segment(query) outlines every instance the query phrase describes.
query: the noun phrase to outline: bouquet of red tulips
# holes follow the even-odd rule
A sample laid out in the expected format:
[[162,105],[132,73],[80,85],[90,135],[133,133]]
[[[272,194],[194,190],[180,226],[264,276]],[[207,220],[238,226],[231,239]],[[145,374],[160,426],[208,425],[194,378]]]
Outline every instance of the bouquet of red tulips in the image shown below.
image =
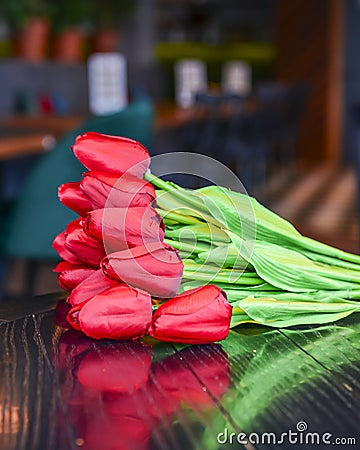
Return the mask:
[[88,170],[80,182],[62,185],[59,189],[59,200],[81,216],[54,239],[54,246],[63,260],[56,268],[60,286],[72,292],[67,299],[71,306],[67,321],[75,328],[94,338],[134,339],[148,334],[160,340],[185,343],[206,343],[225,339],[230,328],[247,322],[276,327],[328,323],[360,311],[360,256],[348,253],[303,236],[288,222],[263,206],[251,197],[216,185],[190,191],[149,173],[150,158],[146,149],[139,143],[125,138],[86,133],[76,139],[72,150]]
[[154,208],[156,204],[156,193],[153,185],[144,180],[144,174],[149,169],[150,158],[146,149],[139,143],[126,138],[107,136],[89,132],[78,137],[73,147],[74,154],[88,170],[80,182],[67,183],[59,187],[59,200],[78,214],[80,218],[68,224],[65,230],[54,239],[53,246],[63,260],[56,268],[59,285],[70,292],[68,300],[71,306],[67,319],[73,328],[93,338],[135,339],[148,334],[159,340],[186,343],[206,343],[224,339],[229,331],[232,309],[223,290],[214,285],[200,286],[178,295],[184,268],[179,251],[164,242],[165,234],[164,221]]

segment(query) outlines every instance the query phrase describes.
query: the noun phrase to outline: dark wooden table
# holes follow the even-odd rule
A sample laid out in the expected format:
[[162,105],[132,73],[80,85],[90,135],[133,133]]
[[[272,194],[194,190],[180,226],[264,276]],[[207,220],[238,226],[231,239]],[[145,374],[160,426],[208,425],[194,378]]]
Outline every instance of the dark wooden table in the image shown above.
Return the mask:
[[[64,304],[59,293],[16,303],[0,304],[0,449],[5,450],[52,449],[56,450],[81,449],[93,450],[142,449],[162,449],[275,448],[329,448],[339,442],[338,448],[360,448],[360,412],[359,408],[360,386],[360,320],[355,315],[334,325],[296,330],[273,330],[249,327],[233,330],[227,339],[219,344],[186,347],[147,340],[140,342],[95,341],[64,327]],[[245,437],[242,433],[247,433],[248,443],[243,444]]]

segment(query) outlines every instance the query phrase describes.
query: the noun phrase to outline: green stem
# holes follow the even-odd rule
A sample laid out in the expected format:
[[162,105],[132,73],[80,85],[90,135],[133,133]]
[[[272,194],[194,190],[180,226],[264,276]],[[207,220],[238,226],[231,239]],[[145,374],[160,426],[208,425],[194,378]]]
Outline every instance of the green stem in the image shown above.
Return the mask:
[[[167,244],[179,250],[191,253],[199,253],[203,252],[205,247],[202,246],[201,243],[197,242],[195,246],[193,245],[182,242],[176,241],[166,238],[165,237],[164,242]],[[205,251],[209,249],[207,246]]]
[[259,278],[239,276],[233,280],[231,276],[217,275],[211,276],[211,274],[207,274],[203,273],[188,271],[185,269],[183,273],[183,279],[204,281],[209,282],[216,283],[216,282],[229,284],[252,285],[258,285],[264,282]]

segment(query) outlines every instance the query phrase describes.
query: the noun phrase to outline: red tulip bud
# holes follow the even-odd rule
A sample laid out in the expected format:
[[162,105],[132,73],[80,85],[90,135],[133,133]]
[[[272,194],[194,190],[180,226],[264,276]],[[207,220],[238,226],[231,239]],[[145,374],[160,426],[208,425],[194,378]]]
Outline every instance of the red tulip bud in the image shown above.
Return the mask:
[[91,210],[92,206],[88,198],[83,192],[80,187],[80,182],[73,182],[60,185],[58,189],[58,196],[60,201],[67,207],[82,216],[85,216],[87,212]]
[[183,270],[183,264],[177,250],[163,243],[158,242],[113,253],[104,258],[101,264],[102,269],[107,276],[122,281],[140,289],[145,290],[155,297],[173,297],[178,291],[181,282]]
[[79,259],[71,252],[65,247],[65,235],[66,235],[65,231],[63,231],[56,236],[53,242],[52,246],[57,252],[62,259],[70,263],[75,265],[78,264],[82,264],[82,261]]
[[95,239],[87,235],[79,225],[79,228],[75,228],[70,232],[65,234],[65,248],[75,256],[77,260],[92,267],[98,268],[101,260],[105,256],[105,252],[103,244]]
[[93,274],[97,270],[93,268],[83,264],[72,264],[64,261],[59,263],[54,270],[54,272],[58,272],[58,284],[62,289],[71,291],[79,284]]
[[188,291],[173,298],[167,301],[158,308],[154,314],[150,335],[155,338],[164,341],[193,344],[197,344],[208,343],[222,340],[228,335],[232,311],[232,307],[227,300],[224,291],[213,285],[208,285]]
[[89,200],[94,209],[101,209],[105,207],[125,207],[142,206],[146,207],[152,203],[156,197],[155,190],[153,186],[145,181],[130,174],[125,174],[120,176],[116,175],[107,174],[97,171],[91,171],[84,174],[84,177],[80,183],[80,187]]
[[151,322],[152,308],[150,295],[145,292],[134,289],[127,285],[123,284],[118,285],[102,292],[94,296],[89,300],[71,309],[68,315],[69,322],[88,336],[97,339],[107,338],[112,339],[135,339],[141,337],[147,332]]
[[82,222],[86,234],[98,240],[103,242],[107,251],[117,251],[154,242],[162,242],[164,238],[164,225],[162,219],[153,208],[137,207],[132,208],[108,208],[91,211]]
[[93,132],[87,132],[77,137],[73,149],[75,155],[85,167],[91,170],[99,170],[112,173],[130,173],[141,178],[143,177],[149,166],[150,162],[150,157],[146,148],[139,143],[131,139],[117,136],[110,136]]
[[116,286],[120,283],[119,282],[109,278],[105,275],[100,268],[93,273],[76,286],[72,291],[67,301],[73,306],[81,304],[103,291]]

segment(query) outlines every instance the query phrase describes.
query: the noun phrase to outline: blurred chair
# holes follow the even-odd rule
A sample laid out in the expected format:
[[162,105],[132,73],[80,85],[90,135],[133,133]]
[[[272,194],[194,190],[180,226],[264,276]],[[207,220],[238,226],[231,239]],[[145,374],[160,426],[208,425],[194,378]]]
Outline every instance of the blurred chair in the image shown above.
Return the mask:
[[146,147],[150,149],[153,137],[153,107],[149,100],[135,101],[120,112],[111,115],[91,117],[77,129],[71,131],[64,136],[52,151],[42,157],[28,178],[17,202],[5,225],[5,231],[2,235],[1,247],[5,258],[23,258],[29,260],[28,269],[27,292],[30,296],[33,292],[37,262],[44,261],[58,260],[58,255],[52,248],[52,242],[55,236],[64,229],[66,225],[77,217],[75,213],[71,211],[61,204],[57,197],[57,190],[59,185],[68,182],[80,180],[85,168],[74,156],[71,148],[77,135],[90,131],[113,135],[120,135],[135,139],[141,142]]
[[267,83],[258,85],[255,92],[255,95],[260,107],[267,109],[270,115],[269,119],[272,123],[271,128],[272,133],[268,136],[273,161],[278,161],[282,167],[285,167],[289,174],[293,171],[296,159],[296,141],[300,125],[305,111],[310,89],[308,83],[287,84],[277,82],[273,83]]
[[253,194],[256,188],[259,196],[261,193],[260,188],[264,187],[267,173],[269,153],[269,137],[272,132],[271,119],[266,108],[261,107],[253,111],[248,112],[240,110],[232,115],[228,121],[223,144],[223,152],[227,160],[227,164],[234,172],[243,184],[249,194]]

